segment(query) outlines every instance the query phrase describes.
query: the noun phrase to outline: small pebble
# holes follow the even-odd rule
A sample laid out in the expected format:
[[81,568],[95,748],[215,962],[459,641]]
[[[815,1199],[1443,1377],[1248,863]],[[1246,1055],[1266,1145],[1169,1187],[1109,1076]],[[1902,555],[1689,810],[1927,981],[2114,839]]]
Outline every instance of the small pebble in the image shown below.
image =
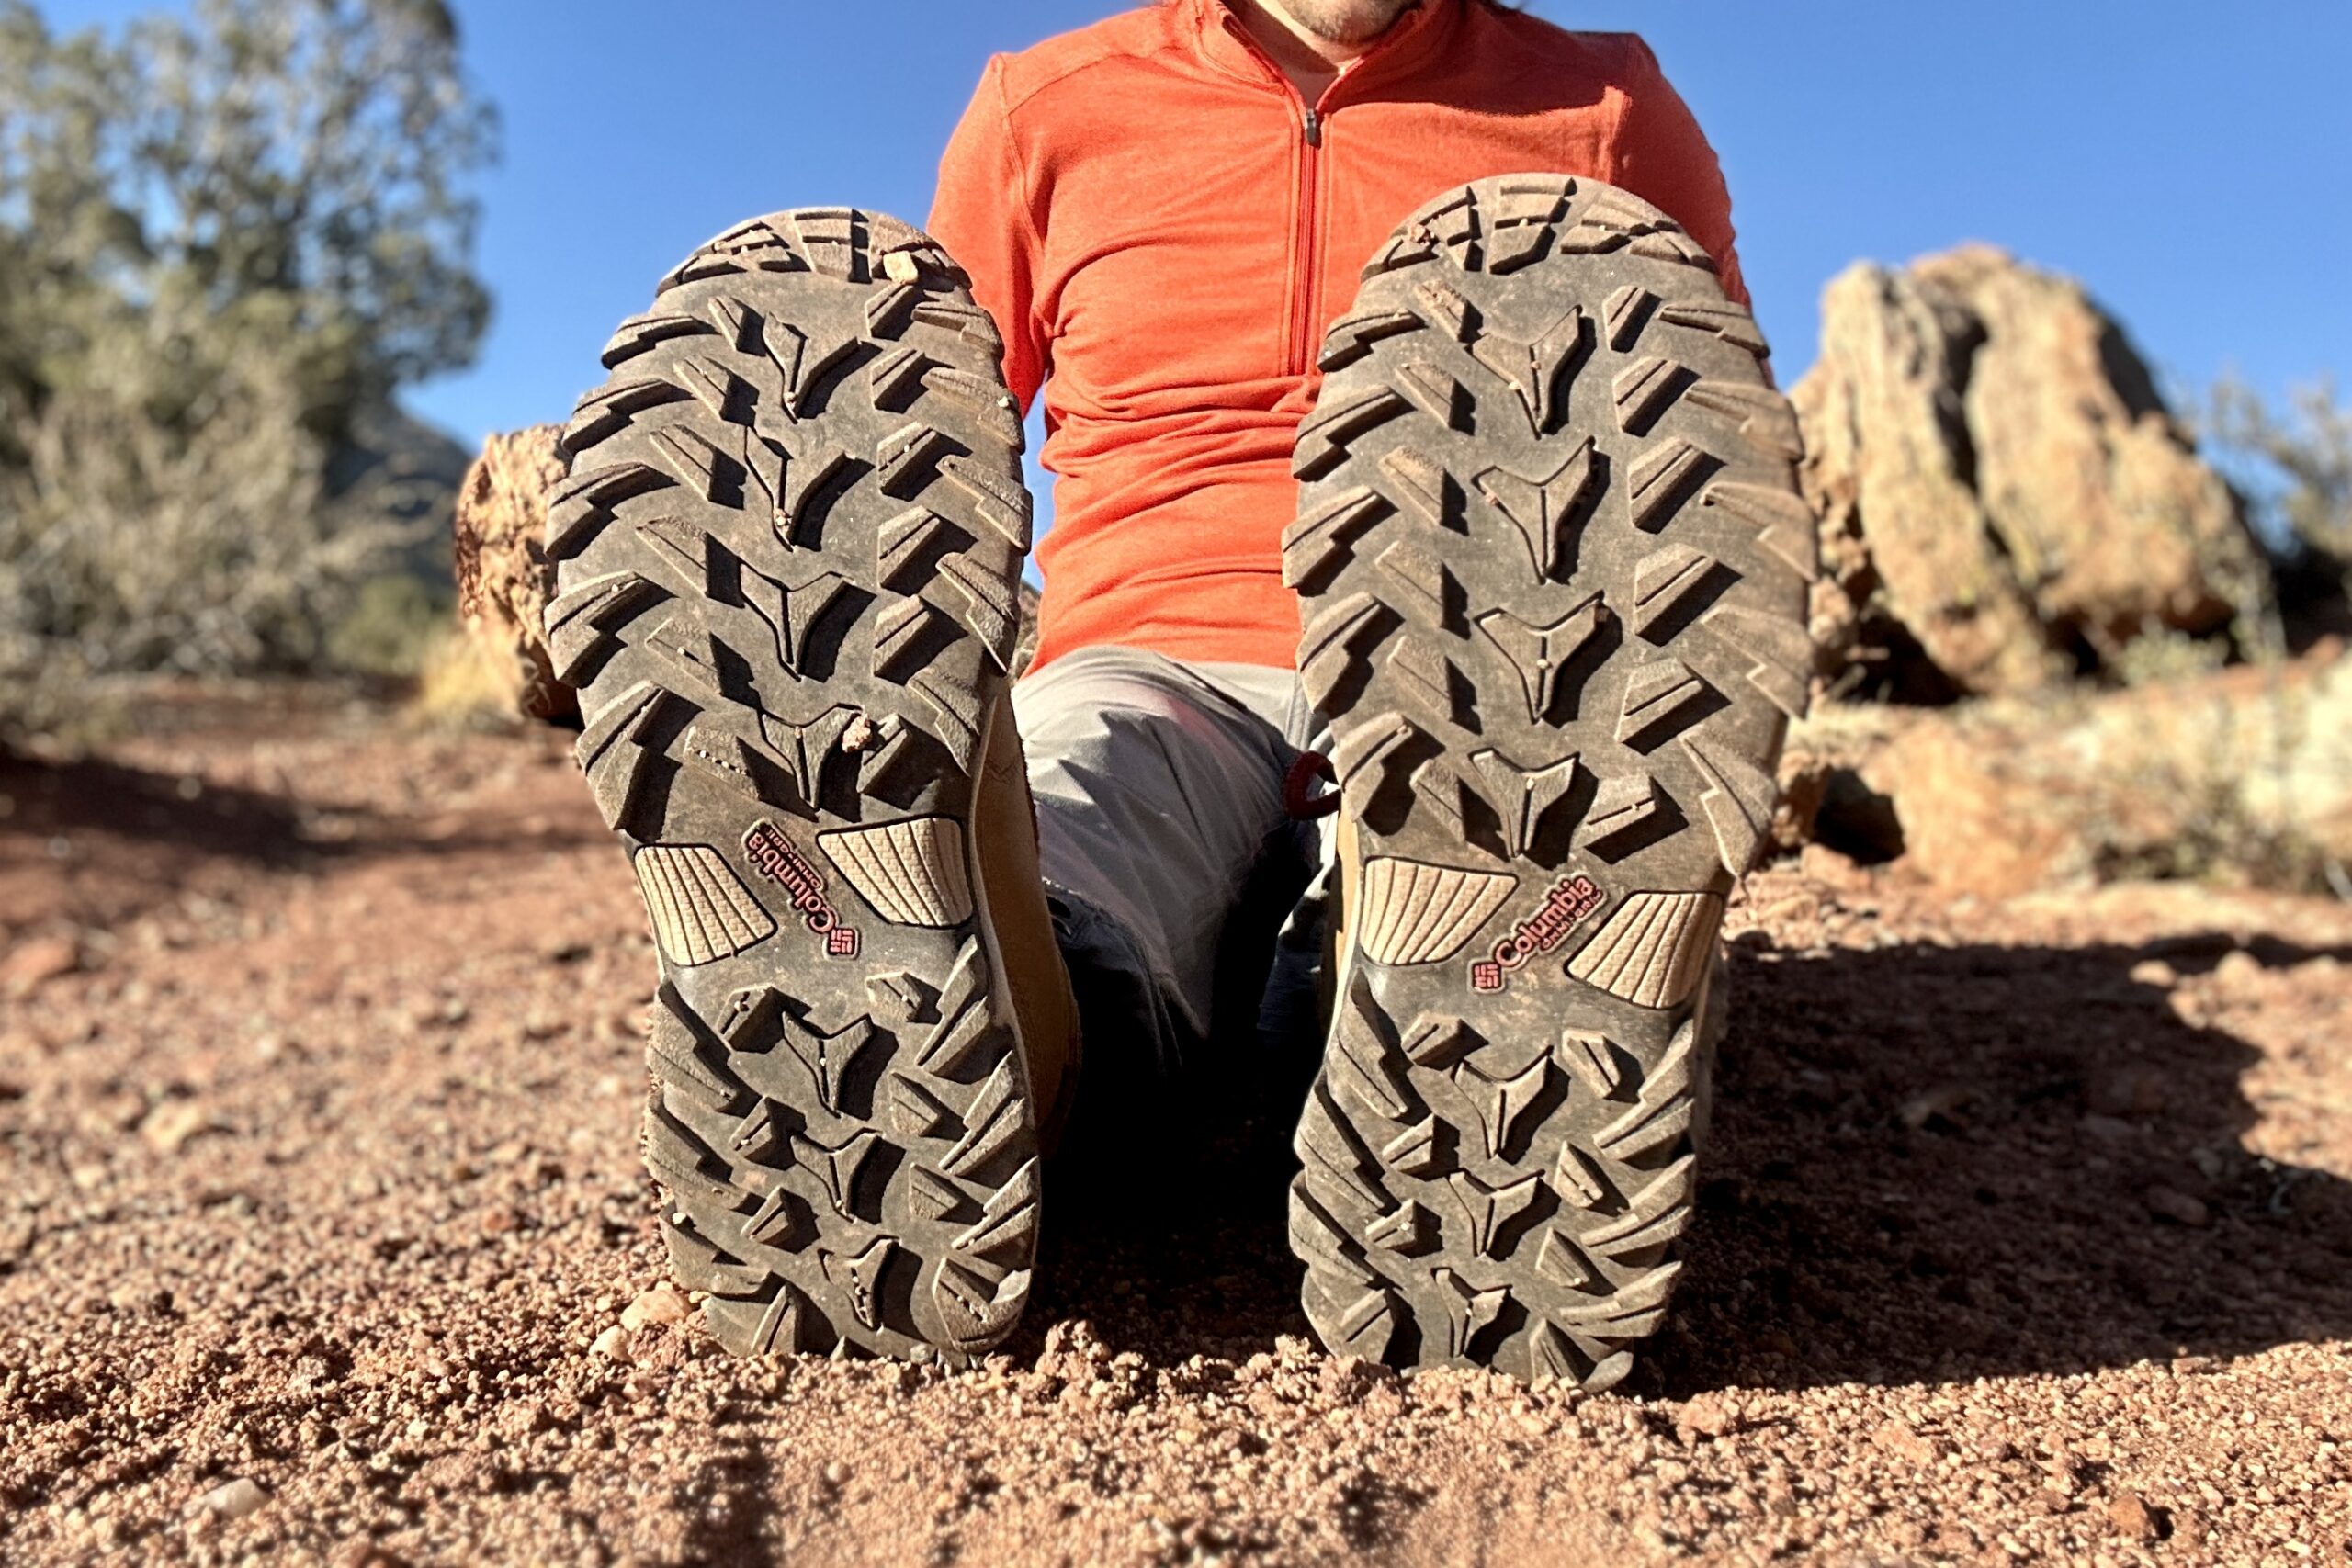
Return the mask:
[[11,950],[0,963],[0,989],[12,996],[23,997],[51,980],[74,973],[83,965],[83,954],[79,942],[69,936],[29,941]]
[[2264,974],[2264,966],[2253,954],[2242,949],[2236,949],[2223,955],[2217,963],[2214,971],[2215,977],[2225,985],[2237,986],[2258,978]]
[[2196,1198],[2162,1184],[2150,1186],[2143,1195],[2143,1202],[2151,1214],[2192,1228],[2202,1228],[2211,1223],[2211,1213],[2207,1204]]
[[175,1154],[194,1136],[211,1128],[210,1113],[194,1100],[165,1100],[148,1113],[140,1123],[140,1135],[156,1149],[166,1154]]
[[673,1325],[682,1322],[691,1314],[692,1308],[684,1297],[670,1285],[662,1284],[642,1292],[622,1312],[620,1321],[625,1329],[634,1331],[650,1325]]
[[270,1501],[270,1495],[252,1478],[239,1476],[199,1495],[191,1506],[190,1512],[201,1512],[224,1520],[242,1519],[258,1511]]
[[2154,1512],[2143,1499],[2130,1490],[2119,1490],[2107,1505],[2106,1514],[2119,1533],[2137,1540],[2147,1541],[2156,1540],[2161,1530]]

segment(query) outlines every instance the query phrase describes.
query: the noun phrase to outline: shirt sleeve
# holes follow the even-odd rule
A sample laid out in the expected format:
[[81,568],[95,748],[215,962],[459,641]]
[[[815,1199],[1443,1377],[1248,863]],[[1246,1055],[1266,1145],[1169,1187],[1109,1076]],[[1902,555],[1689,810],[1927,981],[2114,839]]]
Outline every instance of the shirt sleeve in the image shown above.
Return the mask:
[[993,317],[1005,344],[1004,374],[1025,416],[1046,371],[1047,336],[1034,313],[1038,231],[1011,128],[1000,59],[991,59],[972,101],[951,137],[943,158],[928,230],[970,276],[974,297]]
[[1625,102],[1619,120],[1614,154],[1614,183],[1652,203],[1676,220],[1717,264],[1719,279],[1728,298],[1744,306],[1750,304],[1737,256],[1729,195],[1716,153],[1683,99],[1668,82],[1656,57],[1645,40],[1632,39],[1624,82]]

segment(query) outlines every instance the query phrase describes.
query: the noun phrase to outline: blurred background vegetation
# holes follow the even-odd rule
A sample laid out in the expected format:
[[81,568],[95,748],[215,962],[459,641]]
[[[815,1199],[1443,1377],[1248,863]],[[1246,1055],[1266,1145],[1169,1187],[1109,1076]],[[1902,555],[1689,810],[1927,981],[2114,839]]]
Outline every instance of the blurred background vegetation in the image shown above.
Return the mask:
[[113,679],[157,671],[209,675],[402,669],[447,608],[446,505],[468,454],[399,412],[400,389],[473,357],[490,301],[470,264],[477,211],[467,180],[494,154],[494,112],[468,90],[452,19],[439,0],[203,0],[184,16],[153,14],[116,33],[54,34],[26,0],[0,0],[0,728],[65,725]]
[[[424,677],[423,708],[560,716],[560,696],[507,669],[533,670],[543,562],[532,559],[542,476],[555,461],[551,429],[493,440],[471,481],[473,542],[498,558],[466,611],[496,646],[480,659],[453,656],[450,511],[470,452],[401,411],[401,392],[477,356],[491,303],[475,265],[476,182],[496,153],[497,118],[463,70],[457,26],[444,0],[190,0],[108,29],[57,32],[28,0],[0,0],[0,740],[92,729],[112,697],[156,675]],[[2222,636],[2150,629],[2098,672],[2104,689],[2163,684],[2237,660],[2289,662],[2345,630],[2352,545],[2352,413],[2332,386],[2311,386],[2279,408],[2230,381],[2171,399],[2260,545],[2255,606]],[[1860,768],[1833,739],[1816,773],[1833,806]],[[2138,761],[2125,777],[2134,799],[2203,792],[2147,783]],[[2045,816],[2053,785],[2038,774],[2021,786]],[[2017,727],[2050,731],[2056,722],[2036,707]],[[1939,756],[2005,750],[1976,739]],[[2058,772],[2085,774],[2077,747]],[[2180,839],[2169,817],[2147,837]],[[2179,745],[2211,751],[2200,730]]]
[[2276,596],[2286,619],[2320,618],[2352,594],[2352,406],[2344,405],[2333,382],[2306,384],[2291,394],[2284,410],[2274,409],[2244,382],[2227,378],[2212,388],[2206,400],[2199,434],[2246,505],[2250,525],[2270,555]]

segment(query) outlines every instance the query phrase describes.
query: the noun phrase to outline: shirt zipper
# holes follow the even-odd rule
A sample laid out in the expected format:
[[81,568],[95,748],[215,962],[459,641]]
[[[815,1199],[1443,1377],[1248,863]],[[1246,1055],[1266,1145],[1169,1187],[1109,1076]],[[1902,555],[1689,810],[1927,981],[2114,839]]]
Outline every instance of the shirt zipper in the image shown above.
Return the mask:
[[1393,46],[1394,39],[1384,40],[1335,78],[1316,103],[1308,103],[1240,23],[1227,12],[1223,24],[1264,69],[1269,78],[1300,108],[1301,154],[1294,242],[1299,248],[1298,282],[1289,330],[1288,374],[1303,378],[1309,373],[1317,355],[1315,308],[1319,290],[1323,244],[1319,228],[1319,163],[1329,110],[1324,106],[1341,83],[1360,77],[1363,67]]
[[1306,377],[1314,359],[1315,306],[1319,288],[1322,241],[1319,230],[1319,162],[1324,135],[1324,117],[1316,106],[1302,103],[1302,139],[1295,238],[1300,258],[1296,294],[1293,303],[1289,375]]

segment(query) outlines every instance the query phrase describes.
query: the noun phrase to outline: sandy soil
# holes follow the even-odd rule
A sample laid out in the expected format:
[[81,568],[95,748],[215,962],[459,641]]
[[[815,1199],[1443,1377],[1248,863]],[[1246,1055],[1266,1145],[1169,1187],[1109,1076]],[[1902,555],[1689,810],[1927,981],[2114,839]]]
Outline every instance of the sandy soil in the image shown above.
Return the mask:
[[1732,927],[1738,996],[1703,1206],[1675,1321],[1627,1390],[1590,1399],[1451,1373],[1406,1381],[1310,1348],[1282,1234],[1280,1117],[1206,1118],[1182,1167],[1064,1175],[1038,1298],[1012,1350],[970,1374],[858,1362],[728,1360],[666,1292],[633,1130],[651,957],[627,879],[556,735],[423,739],[311,695],[174,707],[96,761],[0,763],[0,1560],[664,1562],[1826,1562],[2346,1563],[2352,1545],[2352,911],[2323,902],[2153,889],[1950,908],[1828,857],[1759,875]]

